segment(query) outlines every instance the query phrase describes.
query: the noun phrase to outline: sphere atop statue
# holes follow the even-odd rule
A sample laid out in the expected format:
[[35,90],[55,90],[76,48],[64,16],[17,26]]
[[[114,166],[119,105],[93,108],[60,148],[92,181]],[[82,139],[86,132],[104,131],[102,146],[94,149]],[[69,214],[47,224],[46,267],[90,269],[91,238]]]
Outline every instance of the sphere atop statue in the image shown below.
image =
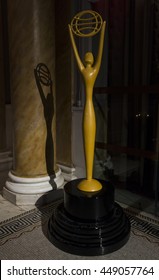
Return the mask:
[[84,10],[84,11],[77,13],[74,17],[71,22],[71,27],[74,34],[81,37],[91,37],[95,35],[100,31],[103,21],[101,17],[97,12],[90,10]]

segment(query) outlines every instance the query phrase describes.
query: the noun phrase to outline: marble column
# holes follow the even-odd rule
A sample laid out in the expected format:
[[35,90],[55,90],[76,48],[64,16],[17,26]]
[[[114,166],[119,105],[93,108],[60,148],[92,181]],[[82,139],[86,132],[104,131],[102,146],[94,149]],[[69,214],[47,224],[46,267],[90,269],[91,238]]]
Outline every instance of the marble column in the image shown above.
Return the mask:
[[[49,192],[49,196],[54,189],[62,187],[64,180],[60,170],[56,164],[56,146],[55,123],[55,51],[54,28],[54,1],[50,0],[45,1],[41,0],[8,0],[8,30],[9,38],[11,94],[13,114],[14,136],[14,164],[13,169],[9,174],[9,179],[6,183],[6,187],[3,193],[6,198],[16,204],[31,204],[38,203],[38,199]],[[52,82],[49,86],[44,82],[39,88],[35,76],[35,69],[39,63],[45,64],[42,74],[45,79],[45,69],[49,69]]]
[[5,91],[4,66],[5,61],[4,56],[4,51],[3,36],[3,32],[2,13],[2,6],[0,1],[0,178],[1,176],[0,185],[0,191],[4,184],[6,179],[6,175],[9,169],[12,165],[12,161],[11,152],[7,150],[6,139],[6,119],[5,114],[6,116],[5,107]]

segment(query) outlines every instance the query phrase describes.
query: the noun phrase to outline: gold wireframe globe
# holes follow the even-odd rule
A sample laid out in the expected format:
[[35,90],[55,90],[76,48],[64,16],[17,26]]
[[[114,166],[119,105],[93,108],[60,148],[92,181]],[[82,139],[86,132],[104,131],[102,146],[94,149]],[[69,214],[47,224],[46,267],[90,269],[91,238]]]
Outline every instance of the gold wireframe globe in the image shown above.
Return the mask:
[[75,15],[71,22],[71,27],[74,34],[81,37],[90,37],[95,35],[100,31],[103,21],[101,17],[97,12],[90,10],[87,10],[80,12]]

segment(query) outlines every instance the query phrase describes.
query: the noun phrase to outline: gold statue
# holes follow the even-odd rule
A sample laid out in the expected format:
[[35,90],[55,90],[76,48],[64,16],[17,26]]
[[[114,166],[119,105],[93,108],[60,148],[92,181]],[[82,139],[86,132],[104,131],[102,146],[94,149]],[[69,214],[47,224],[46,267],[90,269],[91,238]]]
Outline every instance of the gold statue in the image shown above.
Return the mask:
[[[105,29],[106,24],[105,20],[104,22],[99,14],[95,12],[90,10],[86,10],[79,13],[74,17],[69,27],[69,32],[74,53],[78,66],[83,78],[85,86],[86,99],[83,118],[83,128],[84,146],[86,166],[86,179],[81,181],[78,186],[81,191],[92,192],[99,191],[102,187],[99,181],[92,178],[93,169],[94,149],[95,144],[96,124],[95,115],[92,97],[94,84],[98,74],[100,68],[103,50]],[[84,59],[84,63],[81,61],[76,45],[74,38],[74,34],[81,37],[88,37],[96,35],[101,29],[101,32],[99,42],[99,47],[97,57],[95,63],[92,52],[86,52]]]

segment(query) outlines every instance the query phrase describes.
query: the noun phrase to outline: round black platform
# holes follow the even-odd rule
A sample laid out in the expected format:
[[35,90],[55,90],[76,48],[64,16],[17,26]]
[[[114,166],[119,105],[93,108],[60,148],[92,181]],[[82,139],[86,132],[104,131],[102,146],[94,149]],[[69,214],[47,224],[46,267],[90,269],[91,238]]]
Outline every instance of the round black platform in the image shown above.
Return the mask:
[[67,212],[75,217],[86,220],[97,220],[104,217],[112,211],[114,206],[114,186],[109,182],[107,182],[103,180],[98,180],[102,184],[102,188],[100,191],[96,192],[84,192],[78,189],[77,186],[81,180],[82,179],[78,179],[70,182],[65,185],[64,190],[64,207]]
[[48,238],[55,246],[66,252],[81,255],[100,255],[109,253],[119,249],[128,241],[130,232],[130,223],[120,206],[116,203],[114,203],[114,187],[108,182],[99,180],[103,187],[101,191],[94,193],[82,192],[76,188],[80,180],[75,180],[66,184],[64,188],[64,203],[61,203],[56,209],[49,221],[48,230]]

